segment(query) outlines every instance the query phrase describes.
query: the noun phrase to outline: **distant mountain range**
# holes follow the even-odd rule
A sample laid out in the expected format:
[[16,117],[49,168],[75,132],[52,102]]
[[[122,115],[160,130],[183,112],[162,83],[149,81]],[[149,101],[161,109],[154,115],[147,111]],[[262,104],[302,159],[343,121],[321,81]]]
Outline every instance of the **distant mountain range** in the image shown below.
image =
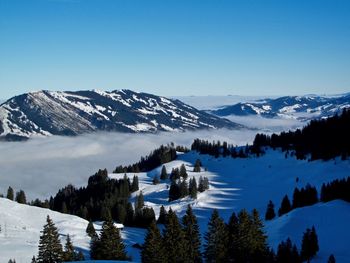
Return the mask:
[[291,118],[302,120],[306,120],[323,117],[327,117],[339,112],[344,108],[350,107],[350,93],[338,96],[318,96],[314,95],[306,96],[288,96],[271,99],[262,99],[250,102],[239,103],[218,108],[218,109],[207,111],[218,116],[224,117],[231,116],[240,116],[259,115],[263,117],[270,118],[278,117]]
[[108,92],[96,90],[92,91],[63,92],[45,91],[33,92],[13,97],[0,105],[0,139],[13,140],[25,139],[37,135],[41,136],[58,135],[75,135],[97,131],[114,131],[135,133],[140,132],[175,131],[179,131],[212,128],[237,128],[242,127],[230,121],[210,114],[176,100],[144,93],[139,93],[128,90],[123,90]]

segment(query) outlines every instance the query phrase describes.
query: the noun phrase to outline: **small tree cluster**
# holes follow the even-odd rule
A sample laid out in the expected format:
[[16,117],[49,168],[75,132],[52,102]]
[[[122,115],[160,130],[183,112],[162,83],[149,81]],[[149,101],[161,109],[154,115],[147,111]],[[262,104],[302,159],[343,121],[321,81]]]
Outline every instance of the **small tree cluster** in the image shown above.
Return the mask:
[[337,199],[341,199],[345,201],[350,202],[350,177],[342,179],[337,179],[329,183],[325,184],[322,185],[321,192],[321,196],[320,198],[322,202],[328,202]]
[[[197,197],[197,192],[199,191],[199,187],[197,187],[197,183],[195,178],[194,177],[189,180],[189,184],[188,184],[186,179],[173,180],[170,186],[169,193],[169,202],[183,198],[187,196],[189,196],[194,199],[198,198]],[[202,188],[200,189],[204,189],[203,191],[207,189],[209,189],[203,186],[203,181],[202,184]],[[210,183],[207,180],[204,184],[205,185]],[[202,181],[204,180],[202,177]]]
[[305,188],[301,188],[300,190],[297,188],[295,188],[293,195],[293,208],[308,206],[315,204],[318,202],[318,194],[316,188],[311,186],[310,184],[307,184]]
[[200,176],[198,184],[198,191],[200,192],[204,192],[204,191],[209,189],[209,181],[207,177],[204,177]]

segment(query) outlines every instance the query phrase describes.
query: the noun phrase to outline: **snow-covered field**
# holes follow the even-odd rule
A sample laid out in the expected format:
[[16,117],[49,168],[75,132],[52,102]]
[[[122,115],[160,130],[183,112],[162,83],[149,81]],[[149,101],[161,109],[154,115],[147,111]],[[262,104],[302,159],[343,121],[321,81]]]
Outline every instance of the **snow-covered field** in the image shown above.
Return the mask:
[[[280,152],[270,150],[263,157],[243,159],[221,158],[216,159],[207,155],[200,155],[193,152],[179,155],[178,160],[165,164],[168,172],[184,163],[188,171],[189,177],[208,176],[210,183],[210,189],[203,193],[199,194],[196,200],[186,198],[169,203],[168,198],[167,181],[157,185],[152,184],[153,176],[160,173],[160,167],[148,173],[139,173],[140,189],[144,195],[146,205],[152,206],[158,216],[160,206],[171,207],[182,217],[188,204],[192,205],[200,223],[202,234],[206,229],[207,221],[213,209],[218,209],[221,216],[227,220],[233,211],[237,212],[243,208],[250,209],[257,208],[263,218],[267,204],[270,199],[274,202],[277,210],[283,196],[287,194],[291,197],[295,186],[301,187],[309,183],[319,188],[323,182],[327,182],[337,178],[349,176],[350,162],[337,160],[328,162],[316,161],[312,162],[298,161],[293,158],[286,158]],[[30,258],[37,253],[37,248],[39,236],[48,213],[58,227],[63,241],[66,235],[70,234],[76,247],[87,254],[89,239],[85,232],[87,221],[74,216],[66,215],[44,209],[23,205],[1,198],[0,203],[0,223],[1,227],[0,238],[0,262],[6,262],[11,258],[16,258],[16,262],[29,262]],[[306,228],[315,225],[320,240],[320,251],[315,262],[325,262],[331,252],[336,255],[337,262],[346,262],[350,255],[346,241],[350,235],[350,230],[346,226],[350,219],[350,204],[340,201],[333,202],[297,209],[286,215],[266,223],[266,230],[269,237],[269,244],[275,249],[279,242],[289,237],[299,246],[302,235]],[[143,242],[145,229],[125,228],[122,232],[129,253],[136,262],[140,260],[139,251],[135,248],[131,248],[133,244]],[[199,158],[202,162],[205,169],[199,173],[192,173],[194,161]],[[110,174],[114,178],[122,177],[122,174]],[[131,177],[135,174],[127,174]],[[135,198],[136,192],[131,198]]]

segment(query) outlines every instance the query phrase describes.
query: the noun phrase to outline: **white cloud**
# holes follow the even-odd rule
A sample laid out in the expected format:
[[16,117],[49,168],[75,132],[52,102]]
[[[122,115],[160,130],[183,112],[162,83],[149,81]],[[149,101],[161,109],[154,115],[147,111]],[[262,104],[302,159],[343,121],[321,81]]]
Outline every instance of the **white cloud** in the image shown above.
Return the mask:
[[210,130],[204,131],[177,133],[139,134],[105,133],[92,134],[76,137],[61,137],[57,136],[45,138],[32,139],[26,142],[4,142],[0,143],[0,192],[6,193],[7,187],[11,186],[16,190],[23,189],[27,195],[27,199],[31,200],[37,197],[41,198],[47,198],[51,195],[53,195],[61,188],[70,183],[79,186],[86,185],[88,177],[93,174],[100,168],[106,168],[111,172],[118,164],[126,165],[138,161],[140,157],[146,155],[161,144],[166,144],[172,142],[189,147],[195,138],[199,138],[211,140],[225,140],[234,144],[243,145],[253,140],[256,131],[244,130],[237,131],[227,130]]

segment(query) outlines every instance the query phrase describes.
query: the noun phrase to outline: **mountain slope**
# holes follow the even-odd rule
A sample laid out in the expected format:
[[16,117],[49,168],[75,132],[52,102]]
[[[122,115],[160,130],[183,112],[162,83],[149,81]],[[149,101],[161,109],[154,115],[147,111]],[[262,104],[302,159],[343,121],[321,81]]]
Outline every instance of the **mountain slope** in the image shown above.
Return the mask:
[[238,103],[230,106],[224,106],[218,109],[210,111],[212,113],[218,116],[227,116],[231,115],[240,116],[257,115],[268,118],[278,117],[293,118],[304,120],[312,119],[316,117],[327,117],[339,112],[344,108],[350,107],[350,94],[343,94],[345,95],[332,97],[313,96],[287,96],[274,99],[264,99],[251,102]]
[[27,138],[34,135],[46,136],[51,135],[75,135],[89,132],[98,131],[141,132],[172,131],[178,131],[209,128],[237,128],[239,125],[196,109],[179,101],[144,93],[138,93],[128,90],[124,90],[109,92],[95,90],[93,91],[63,92],[43,91],[30,93],[17,96],[7,101],[0,106],[0,136],[9,139]]

